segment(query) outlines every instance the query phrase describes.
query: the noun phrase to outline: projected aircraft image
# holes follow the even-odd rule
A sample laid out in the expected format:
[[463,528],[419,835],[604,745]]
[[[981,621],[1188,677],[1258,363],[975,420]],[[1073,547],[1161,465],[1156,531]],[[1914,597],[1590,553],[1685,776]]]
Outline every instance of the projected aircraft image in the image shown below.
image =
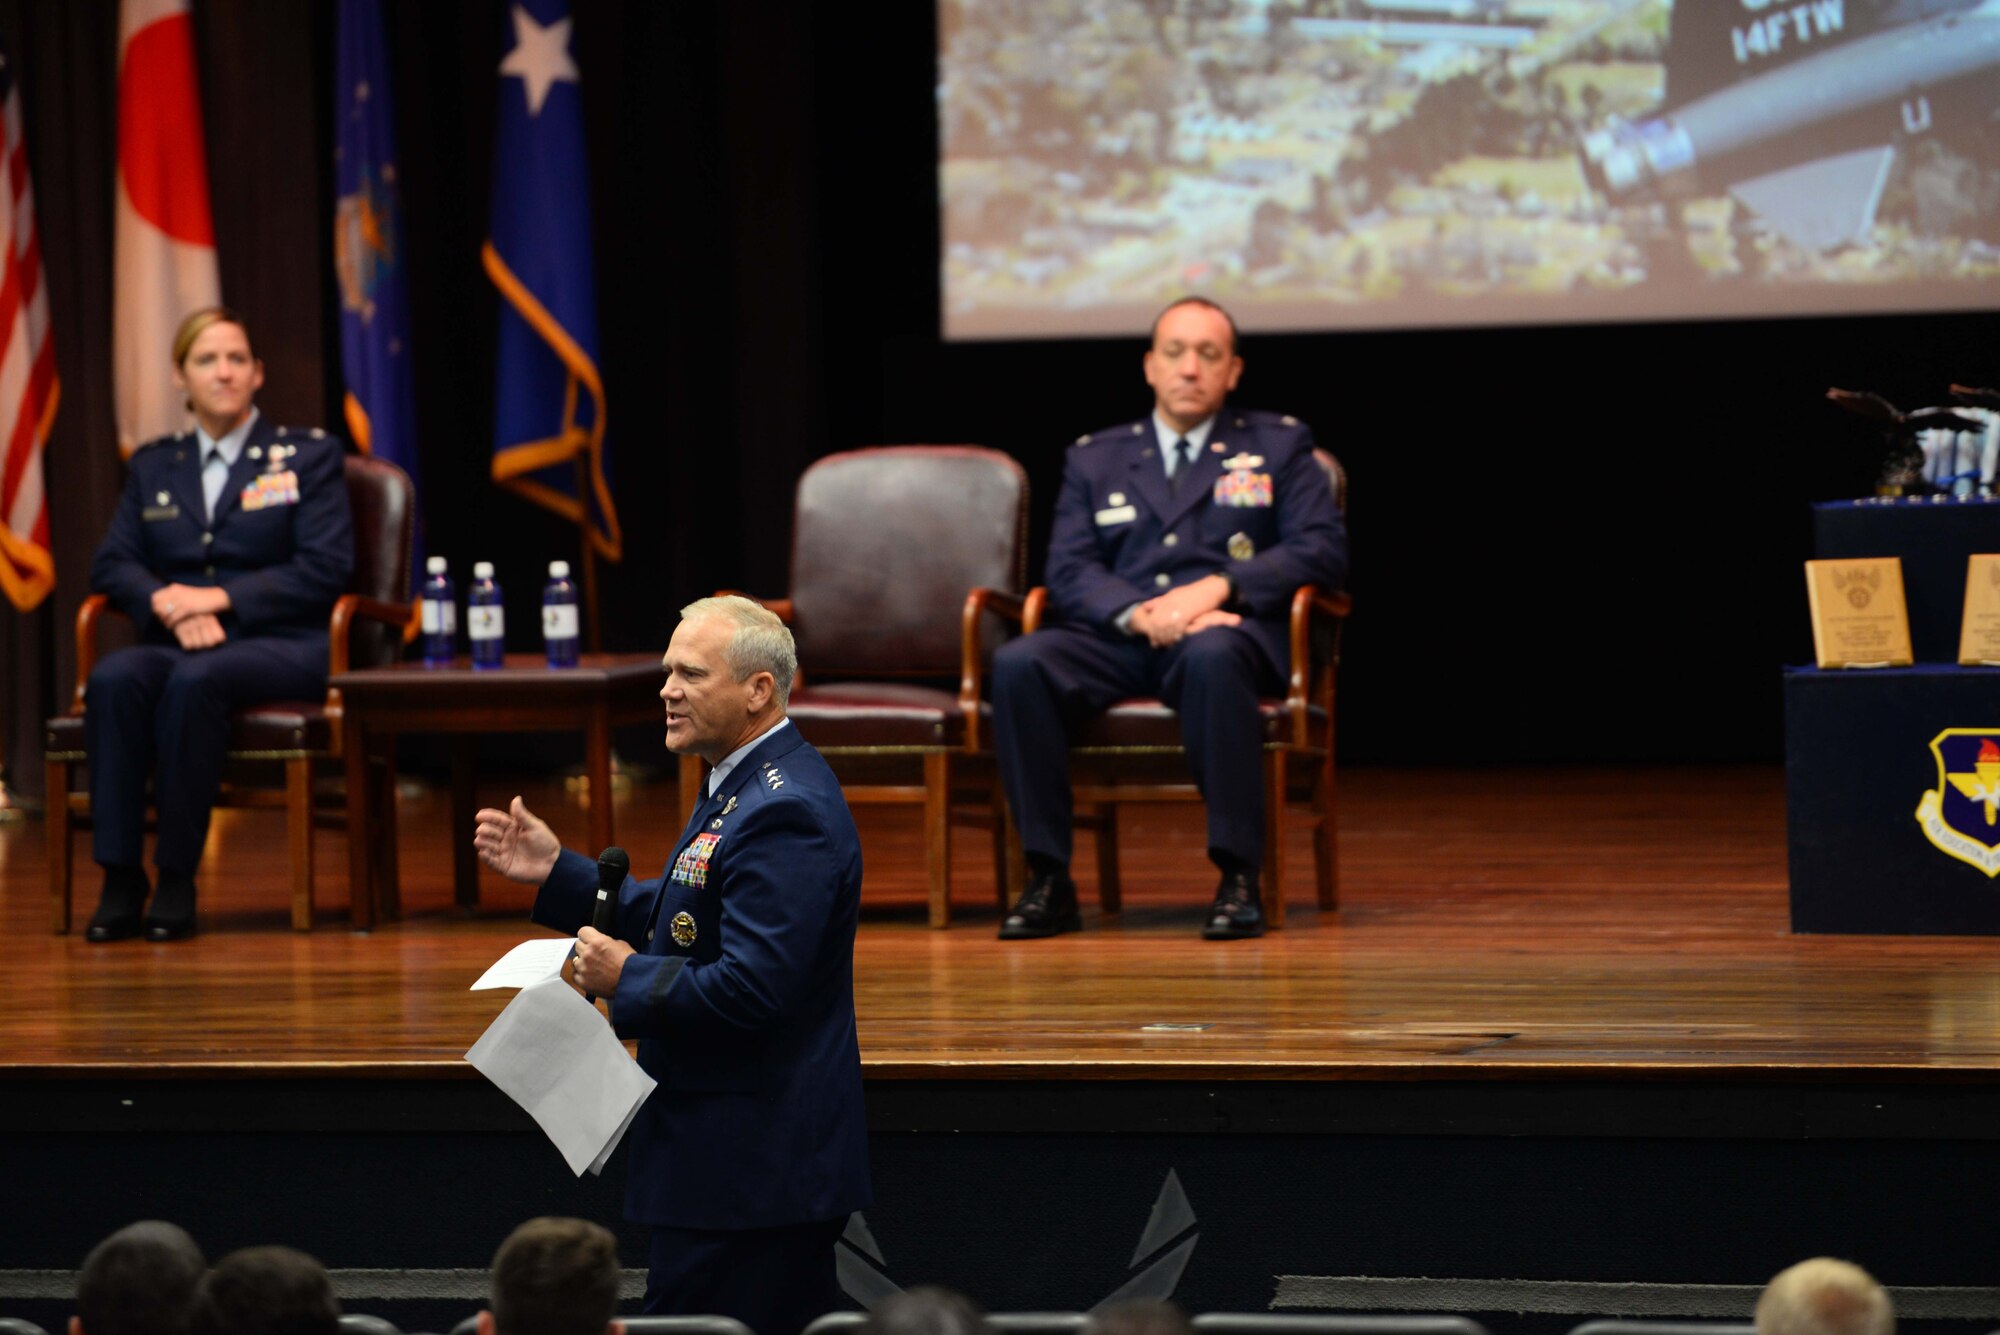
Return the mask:
[[1509,323],[1992,307],[2000,284],[2000,0],[1165,0],[939,0],[945,334],[970,338],[1125,332],[1171,296],[1195,289],[1226,299],[1250,329]]

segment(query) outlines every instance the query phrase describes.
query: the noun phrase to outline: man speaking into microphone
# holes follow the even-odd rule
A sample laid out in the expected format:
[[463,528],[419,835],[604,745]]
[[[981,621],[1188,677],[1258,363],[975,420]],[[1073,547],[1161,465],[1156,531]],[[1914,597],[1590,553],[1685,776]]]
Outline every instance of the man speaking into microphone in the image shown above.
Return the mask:
[[610,933],[591,927],[600,865],[562,846],[516,796],[509,810],[483,809],[476,816],[475,846],[482,861],[508,879],[539,885],[533,920],[577,935],[575,983],[607,1001],[615,1033],[639,1040],[638,1061],[660,1084],[627,1133],[632,1152],[625,1212],[652,1229],[646,1314],[721,1314],[739,1319],[760,1335],[793,1335],[813,1318],[841,1305],[832,1249],[850,1214],[872,1203],[851,977],[862,868],[858,838],[838,783],[824,761],[786,720],[786,701],[797,667],[792,635],[775,614],[745,598],[702,599],[685,607],[663,660],[666,748],[699,756],[714,767],[663,877],[617,885]]

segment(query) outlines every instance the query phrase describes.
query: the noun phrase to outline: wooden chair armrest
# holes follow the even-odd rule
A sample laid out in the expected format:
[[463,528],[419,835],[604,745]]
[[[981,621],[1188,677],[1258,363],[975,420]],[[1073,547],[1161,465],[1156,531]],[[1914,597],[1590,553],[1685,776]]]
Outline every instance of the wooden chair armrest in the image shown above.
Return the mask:
[[962,672],[958,703],[965,722],[964,750],[976,752],[981,748],[979,705],[982,696],[983,663],[981,631],[984,613],[992,613],[1015,624],[1020,625],[1024,601],[1021,595],[986,587],[976,587],[969,591],[962,608],[961,637]]
[[[344,594],[336,602],[329,618],[329,676],[347,672],[351,665],[350,632],[353,620],[358,617],[407,630],[417,616],[416,604],[387,603],[357,594]],[[340,690],[329,684],[324,709],[333,730],[331,755],[340,755],[342,747],[341,724],[344,708]]]
[[1285,704],[1291,721],[1294,745],[1305,746],[1308,740],[1308,711],[1314,680],[1311,652],[1311,627],[1314,616],[1342,620],[1351,610],[1351,597],[1344,592],[1325,593],[1313,585],[1302,585],[1294,592],[1289,611],[1289,666]]
[[357,617],[400,628],[407,628],[413,620],[413,608],[411,604],[387,603],[357,594],[344,594],[336,601],[329,620],[330,653],[329,658],[329,674],[348,672],[351,664],[349,636],[352,621]]
[[1351,612],[1351,596],[1344,592],[1324,593],[1314,589],[1313,610],[1323,615],[1339,618],[1343,618]]
[[95,593],[88,596],[78,608],[74,630],[76,654],[76,672],[69,714],[80,715],[84,712],[87,681],[95,666],[99,625],[104,615],[118,612],[105,594]]
[[968,595],[966,610],[969,615],[975,610],[992,613],[1017,626],[1021,624],[1026,602],[1026,595],[985,587],[972,589]]
[[1047,607],[1048,593],[1046,586],[1033,586],[1024,598],[1021,619],[1023,634],[1032,633],[1039,628]]

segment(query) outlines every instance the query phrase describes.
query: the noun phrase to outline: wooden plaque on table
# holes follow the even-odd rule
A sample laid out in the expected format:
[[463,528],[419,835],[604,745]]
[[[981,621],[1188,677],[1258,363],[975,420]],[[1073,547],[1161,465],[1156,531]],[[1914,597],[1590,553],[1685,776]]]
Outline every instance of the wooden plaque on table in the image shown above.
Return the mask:
[[2000,665],[2000,554],[1973,554],[1969,558],[1958,662],[1963,665]]
[[1907,666],[1914,661],[1899,557],[1809,560],[1805,564],[1817,666],[1824,668]]

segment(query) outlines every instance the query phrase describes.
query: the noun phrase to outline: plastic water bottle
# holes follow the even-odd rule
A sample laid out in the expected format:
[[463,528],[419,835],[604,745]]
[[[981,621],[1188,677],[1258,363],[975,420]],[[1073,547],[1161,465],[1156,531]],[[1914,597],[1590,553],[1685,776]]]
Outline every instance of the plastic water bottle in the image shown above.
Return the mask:
[[454,660],[456,641],[456,606],[454,585],[449,575],[446,558],[442,556],[430,556],[426,564],[428,576],[422,587],[421,607],[422,657],[426,666],[446,666]]
[[580,621],[577,588],[569,577],[569,565],[564,560],[551,561],[542,599],[542,626],[548,665],[553,668],[574,667],[578,665]]
[[468,592],[468,627],[471,644],[472,666],[477,669],[499,668],[504,664],[505,617],[501,589],[493,577],[494,569],[492,562],[477,562],[474,567],[474,580]]

